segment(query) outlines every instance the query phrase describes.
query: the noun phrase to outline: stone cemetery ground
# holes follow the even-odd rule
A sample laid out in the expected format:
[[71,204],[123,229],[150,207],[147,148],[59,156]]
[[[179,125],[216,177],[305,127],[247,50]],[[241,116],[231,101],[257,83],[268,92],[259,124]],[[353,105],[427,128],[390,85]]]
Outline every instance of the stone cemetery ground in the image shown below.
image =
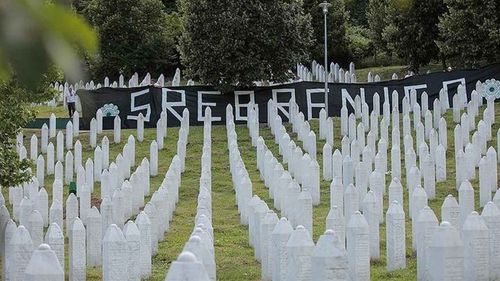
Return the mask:
[[[227,131],[226,126],[212,126],[211,138],[212,174],[212,225],[214,229],[214,240],[217,280],[261,280],[261,265],[254,257],[254,250],[249,246],[248,227],[241,225],[230,170]],[[203,150],[203,127],[190,127],[186,149],[185,170],[182,174],[179,190],[179,199],[168,231],[158,246],[158,252],[152,259],[152,274],[149,280],[164,280],[169,268],[182,251],[194,227],[201,173],[201,161]],[[417,262],[411,246],[412,223],[409,217],[408,194],[406,186],[405,152],[401,151],[401,171],[404,196],[404,210],[406,214],[406,268],[388,272],[386,261],[386,223],[380,224],[380,260],[371,262],[371,280],[415,280],[417,273]],[[261,180],[257,166],[257,152],[253,145],[247,125],[236,125],[237,142],[240,153],[251,180],[254,195],[258,195],[280,217],[280,211],[273,208],[273,200],[269,196],[269,191]],[[454,148],[454,128],[453,113],[451,109],[443,115],[448,125],[447,130],[448,145],[446,162],[447,172],[446,181],[436,183],[436,197],[427,202],[441,222],[441,207],[445,198],[451,194],[458,200],[455,178],[456,176]],[[161,184],[171,162],[177,151],[179,128],[169,128],[164,143],[164,148],[158,152],[158,175],[150,178],[151,195]],[[318,242],[319,237],[325,233],[325,223],[330,207],[330,181],[324,180],[321,172],[320,188],[321,198],[319,205],[313,207],[312,227],[314,243]],[[137,136],[137,129],[121,131],[121,143],[117,144],[113,143],[113,131],[105,131],[97,136],[97,144],[106,135],[109,139],[109,153],[110,163],[120,153],[129,135]],[[150,143],[157,138],[155,129],[145,129],[143,142],[136,141],[136,166],[144,157],[149,158]],[[269,127],[260,124],[258,132],[271,152],[282,163],[283,159]],[[89,145],[89,132],[81,132],[73,141],[79,140],[82,145],[82,161],[93,157],[94,149]],[[334,142],[333,151],[341,148],[340,118],[333,118],[334,128]],[[474,189],[476,211],[480,212],[479,176],[476,168],[476,178],[470,181]],[[87,280],[103,280],[102,269],[87,267]],[[49,197],[49,202],[52,202],[52,185],[54,181],[54,175],[44,175],[44,185]],[[29,158],[30,139],[33,133],[40,138],[40,130],[24,130],[24,145],[28,151]],[[323,166],[323,147],[326,141],[318,139],[316,147],[318,161],[321,171]],[[100,206],[100,183],[96,181],[92,195],[92,206]],[[497,122],[492,124],[492,140],[487,143],[497,149],[497,132],[500,126]],[[291,123],[283,123],[287,131],[298,146],[305,148],[303,144],[292,131]],[[69,277],[68,240],[66,237],[65,254],[65,276]],[[310,121],[311,129],[319,136],[319,123],[317,119]],[[384,198],[384,215],[390,205],[387,194]],[[385,174],[387,191],[392,179],[391,174]],[[9,189],[2,189],[2,195],[8,203]],[[388,152],[388,169],[390,172],[391,146],[389,141]],[[500,116],[500,107],[496,104],[495,121]],[[64,185],[64,201],[68,196],[68,186]],[[12,205],[6,203],[8,210],[12,214]],[[400,128],[403,129],[402,114],[400,114]],[[483,115],[484,106],[480,109],[479,116]],[[48,142],[56,143],[56,138],[51,138]],[[149,202],[150,196],[146,196],[145,202]],[[401,148],[404,141],[401,133]],[[412,130],[413,140],[416,132]],[[282,165],[286,171],[288,165]],[[392,131],[391,125],[388,132]]]

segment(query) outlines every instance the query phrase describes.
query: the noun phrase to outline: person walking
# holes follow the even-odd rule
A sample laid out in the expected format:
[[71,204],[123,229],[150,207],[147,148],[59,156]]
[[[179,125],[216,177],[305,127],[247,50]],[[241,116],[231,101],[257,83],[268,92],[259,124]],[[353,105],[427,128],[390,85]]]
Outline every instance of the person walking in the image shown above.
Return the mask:
[[66,102],[68,109],[70,119],[71,118],[76,109],[75,102],[76,104],[76,93],[72,86],[70,86],[68,91],[67,91],[65,96]]

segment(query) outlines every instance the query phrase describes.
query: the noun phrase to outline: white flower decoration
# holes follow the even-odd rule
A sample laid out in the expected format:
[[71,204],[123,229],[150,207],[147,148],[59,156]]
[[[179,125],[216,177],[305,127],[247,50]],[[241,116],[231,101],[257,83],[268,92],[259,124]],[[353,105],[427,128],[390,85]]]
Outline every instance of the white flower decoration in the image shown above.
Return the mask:
[[119,115],[120,111],[117,106],[111,103],[109,104],[107,104],[103,105],[101,109],[104,117],[113,117]]
[[491,80],[486,80],[484,84],[483,85],[483,97],[485,97],[487,99],[495,99],[500,98],[500,81],[498,81],[494,79],[489,79]]

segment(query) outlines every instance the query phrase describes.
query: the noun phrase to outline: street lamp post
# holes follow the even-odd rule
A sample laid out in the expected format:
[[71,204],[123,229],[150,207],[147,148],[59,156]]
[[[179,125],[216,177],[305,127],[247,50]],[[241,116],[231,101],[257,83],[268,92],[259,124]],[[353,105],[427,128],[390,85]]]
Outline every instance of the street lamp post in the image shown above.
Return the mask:
[[329,91],[328,84],[328,57],[327,50],[328,52],[327,35],[327,20],[328,8],[332,5],[325,0],[323,3],[319,4],[319,6],[322,10],[324,15],[324,77],[325,83],[324,88],[325,94],[324,92],[325,98],[325,110],[327,114],[327,118],[329,116],[328,95]]

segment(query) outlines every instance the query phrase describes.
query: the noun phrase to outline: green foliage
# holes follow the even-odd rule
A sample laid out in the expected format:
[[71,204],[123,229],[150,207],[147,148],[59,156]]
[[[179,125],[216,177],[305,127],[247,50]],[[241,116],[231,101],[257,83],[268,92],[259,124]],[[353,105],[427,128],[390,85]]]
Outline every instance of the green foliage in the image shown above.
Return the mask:
[[383,37],[383,32],[386,27],[386,8],[388,0],[370,0],[368,5],[367,12],[367,19],[370,30],[370,38],[372,39],[374,46],[378,52],[386,51],[387,47],[387,43]]
[[369,0],[346,0],[346,7],[349,12],[351,19],[351,23],[355,25],[365,27],[368,25],[367,10],[369,2]]
[[476,1],[468,0],[444,0],[448,7],[448,12],[444,14],[439,23],[439,30],[443,39],[439,43],[439,48],[444,54],[453,64],[453,66],[470,68],[477,67],[486,62],[491,62],[500,59],[500,0],[480,0]]
[[93,32],[84,21],[69,10],[55,4],[47,4],[42,1],[16,0],[2,0],[0,7],[0,81],[7,81],[16,73],[17,79],[24,87],[36,87],[40,79],[40,75],[46,72],[53,62],[62,68],[68,77],[73,78],[79,77],[79,58],[72,52],[76,45],[90,52],[95,52],[97,45],[96,39]]
[[442,0],[428,0],[424,1],[416,0],[389,0],[386,11],[387,15],[386,20],[387,25],[384,29],[383,34],[383,40],[388,43],[387,47],[408,64],[410,69],[417,72],[421,66],[428,64],[431,60],[439,57],[439,50],[435,41],[438,40],[438,29],[437,24],[445,9]]
[[[30,160],[19,161],[19,157],[16,151],[16,135],[26,124],[34,118],[35,112],[28,106],[32,103],[43,102],[55,96],[53,90],[41,90],[49,88],[46,82],[40,83],[36,90],[31,91],[22,87],[14,80],[7,81],[0,82],[0,92],[2,96],[0,100],[0,130],[0,168],[0,185],[5,187],[17,185],[26,181],[30,178],[30,174],[27,170],[31,165]],[[46,80],[55,78],[50,71],[41,79]]]
[[[328,31],[328,57],[329,61],[334,61],[343,65],[347,65],[353,59],[349,49],[349,41],[347,37],[347,29],[349,18],[349,14],[346,9],[344,0],[328,0],[332,5],[329,9],[327,17]],[[311,22],[314,32],[315,43],[311,49],[311,54],[312,58],[323,63],[324,57],[324,19],[322,10],[318,6],[319,3],[324,1],[312,0],[306,0],[304,7],[311,16]]]
[[365,28],[358,26],[350,26],[347,30],[348,38],[349,42],[349,46],[354,58],[355,62],[357,62],[360,60],[373,54],[374,48],[373,42],[369,35],[369,30]]
[[186,0],[182,2],[183,30],[179,46],[182,62],[186,69],[187,76],[200,82],[217,86],[224,91],[229,89],[233,86],[252,86],[254,81],[264,80],[278,82],[283,82],[290,78],[289,69],[297,62],[307,59],[307,52],[311,42],[310,17],[303,12],[301,0],[279,0],[275,1],[253,0],[223,0],[219,1],[205,0]]
[[5,187],[19,184],[26,181],[30,176],[27,170],[31,164],[28,160],[20,161],[16,151],[16,136],[20,129],[24,126],[34,117],[34,113],[30,108],[31,103],[40,103],[53,97],[54,93],[48,87],[49,83],[56,80],[60,80],[61,76],[58,67],[62,69],[70,80],[80,77],[79,58],[74,52],[75,47],[90,53],[94,52],[98,46],[94,33],[84,21],[68,9],[51,1],[9,0],[4,0],[0,5],[0,154],[0,185]]
[[88,4],[85,15],[98,31],[101,48],[99,55],[90,60],[90,66],[93,76],[101,80],[105,75],[115,79],[121,74],[129,76],[136,72],[144,73],[149,72],[154,76],[164,72],[171,72],[178,60],[178,55],[175,48],[176,40],[174,36],[178,35],[180,24],[177,14],[167,15],[164,11],[165,7],[160,0],[96,0]]

